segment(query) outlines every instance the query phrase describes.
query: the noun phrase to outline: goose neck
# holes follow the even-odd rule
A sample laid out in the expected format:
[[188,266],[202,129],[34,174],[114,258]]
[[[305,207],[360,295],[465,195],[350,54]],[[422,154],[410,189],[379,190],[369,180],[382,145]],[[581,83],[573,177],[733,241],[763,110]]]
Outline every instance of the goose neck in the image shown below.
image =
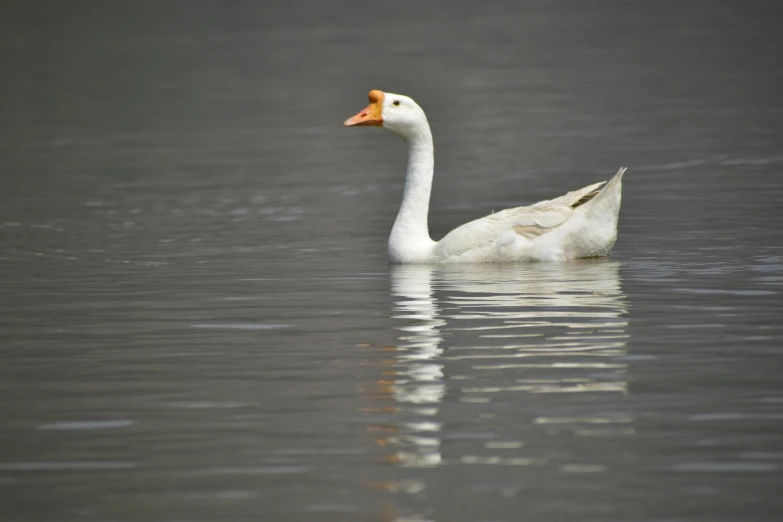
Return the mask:
[[400,262],[421,260],[428,255],[435,243],[430,238],[428,228],[428,214],[434,168],[434,153],[431,131],[427,127],[420,129],[405,138],[408,148],[408,163],[402,201],[392,232],[389,243],[390,256]]

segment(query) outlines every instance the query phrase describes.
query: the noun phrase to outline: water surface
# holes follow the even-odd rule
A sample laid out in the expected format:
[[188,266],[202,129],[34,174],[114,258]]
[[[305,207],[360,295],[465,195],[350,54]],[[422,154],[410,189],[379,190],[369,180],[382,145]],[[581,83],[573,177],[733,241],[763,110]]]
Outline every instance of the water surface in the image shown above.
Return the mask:
[[[0,338],[0,519],[12,521],[438,521],[776,521],[783,515],[783,381],[780,377],[783,337],[783,214],[783,110],[780,23],[773,4],[607,2],[427,3],[294,5],[248,2],[138,2],[121,7],[85,2],[36,6],[9,2],[0,14]],[[400,201],[405,150],[397,138],[375,129],[342,129],[339,123],[365,106],[365,93],[374,88],[409,94],[424,106],[434,130],[437,158],[430,227],[437,239],[456,225],[511,205],[536,202],[606,178],[627,165],[619,239],[610,259],[527,265],[394,267],[386,263],[385,242]]]

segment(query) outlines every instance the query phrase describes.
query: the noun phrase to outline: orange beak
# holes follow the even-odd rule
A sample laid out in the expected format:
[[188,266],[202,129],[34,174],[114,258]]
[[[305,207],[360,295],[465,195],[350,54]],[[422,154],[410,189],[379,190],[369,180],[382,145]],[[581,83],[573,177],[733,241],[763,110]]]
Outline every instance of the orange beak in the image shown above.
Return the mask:
[[382,126],[383,122],[382,111],[384,96],[384,92],[377,90],[371,90],[368,96],[370,103],[366,108],[354,116],[348,119],[344,123],[344,127],[359,126]]

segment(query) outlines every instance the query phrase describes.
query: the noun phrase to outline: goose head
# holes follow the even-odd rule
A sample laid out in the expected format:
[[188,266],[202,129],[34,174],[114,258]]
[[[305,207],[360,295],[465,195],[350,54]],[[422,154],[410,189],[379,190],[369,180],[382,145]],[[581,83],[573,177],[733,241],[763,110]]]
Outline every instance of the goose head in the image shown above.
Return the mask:
[[410,138],[420,133],[422,129],[428,129],[429,127],[424,111],[409,97],[391,93],[385,93],[379,90],[371,90],[368,96],[370,103],[366,108],[344,122],[344,127],[363,126],[381,126],[405,138]]

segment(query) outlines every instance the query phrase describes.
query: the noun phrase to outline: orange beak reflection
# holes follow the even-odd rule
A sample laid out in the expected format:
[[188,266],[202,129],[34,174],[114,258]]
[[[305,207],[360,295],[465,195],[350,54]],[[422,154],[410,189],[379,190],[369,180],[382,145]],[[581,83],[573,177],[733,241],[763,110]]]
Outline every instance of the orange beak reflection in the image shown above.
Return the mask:
[[384,92],[377,90],[372,90],[368,96],[370,103],[366,108],[354,116],[348,119],[344,123],[344,127],[359,126],[382,126],[383,122],[382,111],[384,96]]

